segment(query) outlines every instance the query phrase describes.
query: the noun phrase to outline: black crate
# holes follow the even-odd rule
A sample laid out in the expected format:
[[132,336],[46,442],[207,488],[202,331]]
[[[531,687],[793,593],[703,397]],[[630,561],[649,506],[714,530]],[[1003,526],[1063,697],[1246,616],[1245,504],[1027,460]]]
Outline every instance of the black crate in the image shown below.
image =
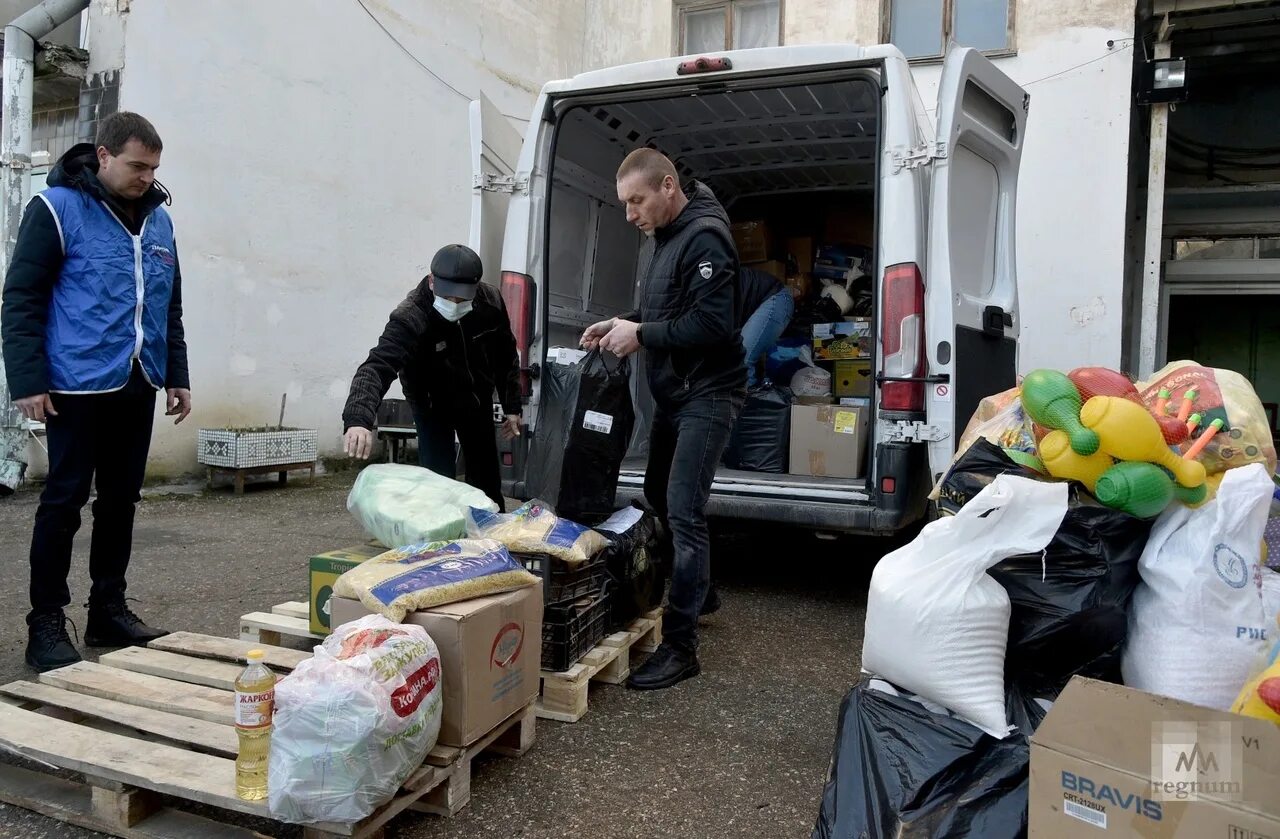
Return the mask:
[[608,631],[611,602],[607,591],[601,591],[594,597],[546,607],[542,629],[542,644],[541,663],[542,669],[555,672],[568,670],[605,637]]
[[511,555],[529,571],[543,580],[544,604],[559,604],[587,597],[595,597],[602,589],[608,579],[608,570],[603,553],[585,563],[572,567],[560,559],[547,554],[523,553],[512,552]]

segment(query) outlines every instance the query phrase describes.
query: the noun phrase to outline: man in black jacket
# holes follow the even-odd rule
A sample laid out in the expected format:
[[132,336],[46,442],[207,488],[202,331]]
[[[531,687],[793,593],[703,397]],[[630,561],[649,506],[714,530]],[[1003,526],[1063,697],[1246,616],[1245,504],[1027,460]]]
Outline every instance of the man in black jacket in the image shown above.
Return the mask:
[[25,211],[4,285],[2,317],[3,352],[10,391],[23,415],[46,424],[50,468],[36,515],[30,554],[31,564],[28,665],[43,671],[81,660],[65,628],[72,546],[91,488],[96,488],[89,565],[91,584],[85,641],[88,646],[142,645],[166,633],[146,625],[126,604],[125,594],[136,502],[140,499],[153,425],[157,389],[167,390],[167,413],[180,423],[192,410],[182,315],[181,282],[172,223],[163,206],[170,197],[154,178],[163,147],[153,125],[137,114],[122,112],[109,116],[99,127],[96,145],[76,144],[57,163],[47,178],[48,189],[34,197]]
[[455,433],[463,451],[467,483],[485,492],[502,509],[504,505],[492,409],[495,387],[504,410],[503,434],[508,440],[518,435],[521,410],[516,344],[501,296],[495,288],[481,283],[482,265],[479,256],[462,244],[443,247],[432,260],[430,273],[392,313],[379,342],[355,374],[343,414],[346,453],[366,460],[372,452],[378,407],[393,380],[399,375],[406,400],[411,404],[419,437],[419,464],[449,478],[455,478]]
[[654,239],[654,250],[642,285],[640,310],[590,326],[583,334],[582,345],[625,356],[645,347],[650,389],[655,402],[644,496],[668,525],[673,545],[673,572],[664,623],[664,643],[627,682],[634,689],[666,688],[701,672],[697,656],[697,620],[709,593],[710,543],[705,510],[714,474],[744,400],[746,375],[739,326],[741,319],[737,255],[724,210],[708,187],[693,180],[682,189],[673,162],[653,149],[637,149],[623,161],[616,176],[618,197],[626,207],[626,219]]

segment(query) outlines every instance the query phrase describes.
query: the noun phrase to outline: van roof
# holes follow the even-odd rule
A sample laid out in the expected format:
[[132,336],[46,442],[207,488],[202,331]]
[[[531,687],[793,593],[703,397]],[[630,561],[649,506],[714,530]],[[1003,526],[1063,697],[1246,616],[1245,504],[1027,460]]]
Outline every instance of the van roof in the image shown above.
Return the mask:
[[[726,57],[731,59],[734,69],[691,78],[723,78],[763,71],[801,68],[897,57],[905,61],[903,54],[893,45],[860,46],[852,44],[821,44],[784,46],[710,53],[708,57]],[[604,68],[579,74],[569,79],[551,81],[544,85],[542,94],[551,95],[596,90],[655,82],[669,82],[677,79],[676,68],[681,62],[699,57],[695,55],[664,58]]]

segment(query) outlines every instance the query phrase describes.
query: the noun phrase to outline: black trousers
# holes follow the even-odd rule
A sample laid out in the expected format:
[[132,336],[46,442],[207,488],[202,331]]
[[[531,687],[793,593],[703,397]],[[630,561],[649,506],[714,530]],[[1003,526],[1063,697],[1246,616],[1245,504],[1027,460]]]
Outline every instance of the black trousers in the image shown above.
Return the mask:
[[482,491],[498,505],[500,512],[505,510],[502,492],[499,461],[493,416],[491,412],[482,409],[449,411],[420,409],[414,406],[414,415],[418,438],[419,465],[451,479],[456,478],[455,433],[465,461],[465,482]]
[[650,434],[650,449],[644,484],[645,498],[662,519],[671,540],[672,569],[667,611],[663,619],[663,640],[691,651],[696,650],[698,617],[710,585],[710,539],[705,509],[716,470],[744,401],[743,395],[736,392],[699,397],[676,406],[657,405]]
[[123,599],[126,587],[125,577],[131,555],[135,506],[139,500],[152,434],[157,393],[136,369],[124,390],[108,394],[51,396],[57,415],[46,417],[49,474],[36,515],[30,554],[30,619],[39,614],[61,610],[72,601],[68,584],[74,538],[81,525],[81,510],[89,499],[91,488],[96,488],[90,554],[90,605],[99,605]]

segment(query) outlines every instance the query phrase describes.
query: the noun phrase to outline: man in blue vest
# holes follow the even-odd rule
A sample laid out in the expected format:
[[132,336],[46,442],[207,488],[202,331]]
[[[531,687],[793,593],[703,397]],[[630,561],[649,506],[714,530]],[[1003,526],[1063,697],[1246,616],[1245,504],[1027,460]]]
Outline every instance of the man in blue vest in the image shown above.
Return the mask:
[[167,390],[167,414],[180,423],[192,410],[183,326],[179,269],[172,223],[164,207],[170,196],[155,180],[163,145],[153,125],[137,114],[121,112],[102,120],[95,144],[76,144],[59,160],[47,178],[48,189],[34,197],[26,209],[4,283],[0,330],[10,393],[26,418],[46,423],[49,473],[36,515],[31,550],[28,664],[41,672],[81,660],[67,632],[64,608],[72,601],[67,582],[74,540],[91,487],[96,489],[89,563],[91,580],[84,642],[90,646],[142,645],[166,633],[147,625],[125,604],[126,572],[130,559],[134,517],[150,445],[157,389]]

